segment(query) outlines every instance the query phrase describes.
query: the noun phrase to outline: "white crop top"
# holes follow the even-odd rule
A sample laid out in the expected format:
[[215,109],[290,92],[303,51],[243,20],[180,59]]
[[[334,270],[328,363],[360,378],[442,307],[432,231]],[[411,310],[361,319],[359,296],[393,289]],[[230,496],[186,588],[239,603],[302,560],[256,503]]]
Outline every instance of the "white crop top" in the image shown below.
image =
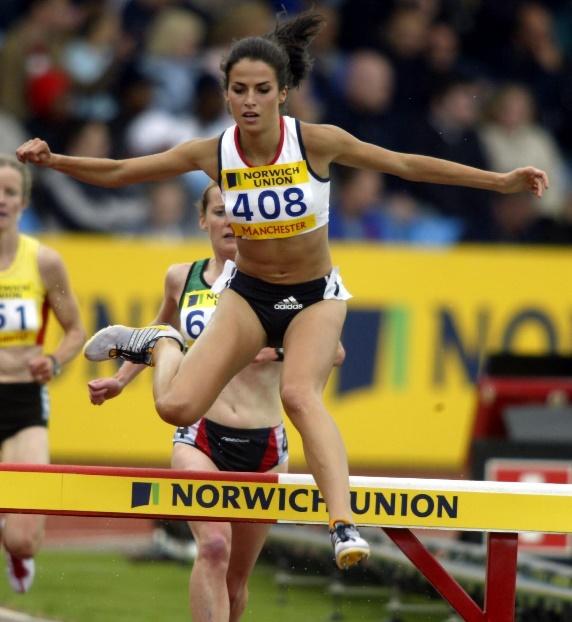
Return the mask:
[[235,236],[251,240],[262,239],[286,238],[311,232],[327,224],[329,217],[329,199],[330,181],[315,174],[307,161],[298,120],[287,116],[280,116],[281,129],[280,140],[276,155],[272,162],[263,166],[250,166],[240,146],[238,125],[228,128],[221,136],[219,143],[219,182],[224,198],[226,214]]

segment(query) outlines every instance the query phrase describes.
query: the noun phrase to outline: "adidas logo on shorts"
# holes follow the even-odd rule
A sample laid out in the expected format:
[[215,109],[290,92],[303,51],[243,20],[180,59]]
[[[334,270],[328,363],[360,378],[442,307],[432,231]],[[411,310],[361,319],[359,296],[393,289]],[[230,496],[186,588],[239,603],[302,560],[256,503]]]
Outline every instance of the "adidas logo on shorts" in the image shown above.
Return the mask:
[[274,305],[274,309],[279,310],[297,310],[303,308],[303,304],[299,303],[294,296],[290,296],[282,300]]

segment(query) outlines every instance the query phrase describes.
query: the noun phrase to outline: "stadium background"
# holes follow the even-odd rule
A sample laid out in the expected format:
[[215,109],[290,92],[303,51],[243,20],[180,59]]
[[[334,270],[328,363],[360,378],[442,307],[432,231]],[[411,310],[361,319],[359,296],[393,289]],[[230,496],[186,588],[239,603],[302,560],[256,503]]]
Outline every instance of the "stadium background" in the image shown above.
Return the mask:
[[[344,434],[353,470],[463,471],[474,413],[474,384],[483,359],[489,351],[566,352],[571,346],[570,306],[565,295],[572,237],[571,155],[572,151],[572,8],[563,0],[528,1],[372,0],[277,1],[129,0],[4,0],[0,24],[0,151],[11,152],[27,137],[37,135],[47,139],[54,150],[81,155],[124,157],[154,152],[198,135],[215,135],[230,122],[219,89],[218,63],[233,38],[269,31],[279,10],[293,14],[311,5],[323,12],[328,24],[312,47],[315,68],[302,89],[290,92],[288,113],[310,122],[334,122],[361,138],[389,148],[420,152],[497,170],[530,163],[547,169],[552,187],[543,200],[400,182],[392,177],[333,168],[331,230],[334,258],[354,296],[345,329],[346,364],[334,373],[327,390],[328,405]],[[64,254],[89,333],[110,322],[140,324],[153,316],[161,297],[163,274],[169,264],[209,255],[204,234],[197,229],[193,205],[207,180],[196,172],[174,181],[119,190],[93,188],[51,171],[35,170],[33,201],[22,220],[22,230],[41,237]],[[170,430],[152,413],[149,373],[137,379],[127,394],[97,410],[88,404],[85,383],[90,377],[114,371],[113,364],[96,367],[78,359],[53,383],[51,437],[54,461],[105,464],[165,464],[168,459]],[[291,433],[293,467],[304,468],[298,435]],[[58,336],[51,326],[48,351]]]
[[[393,149],[423,153],[501,171],[529,163],[547,169],[552,187],[543,200],[405,183],[380,175],[333,169],[331,224],[334,257],[353,296],[344,332],[347,360],[327,385],[327,403],[345,438],[352,472],[463,475],[475,411],[475,384],[484,356],[493,351],[569,353],[572,345],[572,317],[568,292],[572,235],[572,7],[569,0],[111,0],[2,0],[0,14],[0,152],[12,153],[21,142],[34,135],[47,139],[54,150],[77,155],[125,157],[158,151],[193,137],[215,135],[230,123],[220,94],[218,64],[233,38],[267,32],[281,9],[293,14],[311,5],[324,13],[328,25],[313,46],[314,71],[301,90],[289,94],[289,113],[305,121],[335,123],[362,139]],[[116,190],[95,189],[50,171],[34,170],[34,195],[20,225],[61,252],[66,261],[89,333],[110,322],[139,324],[153,317],[161,296],[166,266],[210,255],[206,238],[197,228],[193,204],[207,180],[195,173],[173,182]],[[167,465],[172,431],[152,411],[150,374],[142,374],[122,397],[98,409],[89,405],[85,385],[90,378],[115,371],[114,363],[94,366],[78,358],[52,384],[51,447],[54,462],[114,465]],[[134,619],[183,618],[187,568],[158,584],[159,566],[135,567],[132,590],[125,590],[123,559],[47,552],[39,564],[38,582],[26,603],[2,592],[1,604],[63,618],[62,605],[72,606],[71,620]],[[96,525],[62,520],[48,522],[48,543],[93,542],[97,550],[116,531],[113,548],[135,541],[138,527],[149,535],[150,527],[108,520]],[[289,431],[294,470],[306,470],[297,433]],[[289,607],[281,605],[258,619],[289,619]],[[272,589],[267,582],[252,589],[254,603]],[[310,612],[308,601],[292,599],[291,609]],[[353,600],[346,619],[365,619]],[[57,339],[56,323],[50,322],[47,351]]]

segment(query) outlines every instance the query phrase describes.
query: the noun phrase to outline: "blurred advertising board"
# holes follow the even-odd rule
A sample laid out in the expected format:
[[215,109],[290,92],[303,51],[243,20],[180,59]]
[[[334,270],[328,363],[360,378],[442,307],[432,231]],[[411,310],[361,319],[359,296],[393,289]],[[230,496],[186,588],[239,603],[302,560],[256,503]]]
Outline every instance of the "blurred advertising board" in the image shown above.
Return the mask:
[[[470,439],[474,405],[474,385],[484,353],[493,349],[524,353],[570,352],[572,341],[572,298],[568,283],[572,265],[572,251],[498,247],[469,247],[457,249],[425,250],[369,244],[333,245],[333,258],[352,294],[343,339],[348,354],[343,367],[334,371],[326,391],[327,405],[343,433],[352,468],[381,469],[385,468],[459,470],[463,465]],[[150,373],[141,374],[122,396],[98,408],[88,404],[86,382],[93,377],[115,373],[116,363],[93,364],[79,358],[53,384],[51,437],[53,461],[101,464],[169,464],[171,430],[153,411]],[[165,271],[170,264],[210,256],[208,243],[201,238],[182,243],[80,236],[42,238],[62,254],[68,267],[89,334],[110,323],[141,325],[152,320],[161,299]],[[304,469],[303,452],[296,432],[289,425],[292,466]],[[52,320],[48,338],[48,352],[58,335]]]

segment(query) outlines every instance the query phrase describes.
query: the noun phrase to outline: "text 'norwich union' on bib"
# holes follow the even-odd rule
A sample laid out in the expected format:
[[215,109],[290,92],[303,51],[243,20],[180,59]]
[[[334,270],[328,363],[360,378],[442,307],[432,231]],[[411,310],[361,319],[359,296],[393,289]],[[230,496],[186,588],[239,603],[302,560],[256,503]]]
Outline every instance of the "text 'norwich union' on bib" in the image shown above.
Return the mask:
[[223,132],[220,142],[220,181],[225,201],[226,214],[235,235],[246,239],[266,239],[290,237],[307,233],[327,224],[329,211],[329,179],[321,178],[314,173],[306,159],[298,121],[290,117],[281,117],[281,138],[277,153],[273,162],[263,166],[249,166],[240,148],[237,125]]

